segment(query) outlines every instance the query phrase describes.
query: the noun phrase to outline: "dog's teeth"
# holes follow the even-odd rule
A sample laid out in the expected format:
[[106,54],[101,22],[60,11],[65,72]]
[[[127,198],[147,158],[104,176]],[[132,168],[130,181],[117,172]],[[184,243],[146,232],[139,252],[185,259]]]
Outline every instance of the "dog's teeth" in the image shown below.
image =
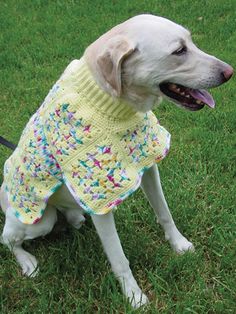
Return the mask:
[[197,100],[196,103],[200,105],[201,104],[203,103],[199,100]]
[[183,92],[180,93],[181,96],[185,96],[185,93]]
[[180,88],[178,88],[175,90],[179,93],[180,92]]
[[188,98],[190,98],[190,95],[188,94],[185,96]]

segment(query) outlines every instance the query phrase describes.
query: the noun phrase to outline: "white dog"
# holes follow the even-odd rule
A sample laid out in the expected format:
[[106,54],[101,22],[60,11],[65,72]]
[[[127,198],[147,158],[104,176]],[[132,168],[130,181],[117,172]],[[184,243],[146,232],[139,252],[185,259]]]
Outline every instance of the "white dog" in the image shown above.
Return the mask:
[[[101,37],[86,49],[83,60],[74,60],[68,67],[59,81],[60,84],[76,76],[77,70],[85,63],[91,71],[92,76],[102,93],[116,104],[120,101],[129,114],[134,111],[134,116],[144,116],[164,97],[181,107],[194,111],[203,108],[205,104],[213,108],[214,102],[210,94],[203,89],[215,87],[229,80],[233,73],[232,67],[225,63],[201,51],[193,44],[189,31],[182,27],[166,19],[150,15],[139,15],[115,27]],[[47,201],[47,206],[41,218],[34,223],[23,223],[12,204],[19,195],[13,197],[12,192],[17,185],[21,189],[18,181],[17,172],[11,178],[12,187],[8,189],[5,177],[1,190],[1,206],[5,214],[6,220],[2,236],[2,242],[8,246],[15,256],[21,267],[24,275],[33,276],[38,272],[36,258],[22,248],[23,241],[45,235],[51,231],[57,219],[56,210],[60,210],[74,227],[79,228],[85,219],[83,215],[86,211],[86,206],[77,199],[74,190],[64,181],[60,183]],[[134,307],[138,307],[148,302],[147,298],[142,292],[133,276],[119,240],[116,230],[112,211],[106,210],[103,214],[91,216],[113,270],[121,285],[123,292]],[[165,236],[174,250],[179,253],[194,249],[193,244],[186,239],[178,230],[172,218],[162,191],[158,170],[154,161],[142,175],[141,186],[165,232]],[[50,100],[54,97],[64,97],[64,102],[73,102],[73,98],[68,90],[56,91],[56,84],[40,110],[40,115],[34,117],[34,122],[47,114]],[[6,163],[5,174],[9,173],[15,166],[21,146],[21,141],[17,149]],[[27,202],[27,194],[19,196]],[[85,113],[91,112],[88,103]],[[52,115],[46,120],[53,123]],[[96,162],[95,157],[91,156],[91,161]],[[57,133],[52,131],[53,140]],[[123,169],[123,179],[125,180],[125,169]],[[109,176],[110,181],[115,185],[114,180]],[[35,181],[37,174],[30,178]],[[59,117],[62,111],[59,112],[55,119]],[[45,128],[50,129],[46,122]],[[97,169],[101,168],[99,163]],[[99,116],[99,107],[97,112]]]

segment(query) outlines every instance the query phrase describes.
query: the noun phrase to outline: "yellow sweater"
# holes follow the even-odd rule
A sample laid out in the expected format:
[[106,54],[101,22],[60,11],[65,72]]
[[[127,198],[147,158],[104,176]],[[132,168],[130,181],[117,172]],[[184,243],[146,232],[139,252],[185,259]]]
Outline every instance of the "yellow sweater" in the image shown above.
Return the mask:
[[28,224],[37,223],[43,215],[48,199],[62,184],[66,185],[77,202],[86,212],[93,214],[105,214],[136,190],[139,186],[143,172],[148,168],[165,157],[169,149],[170,135],[158,122],[154,114],[150,111],[146,113],[135,112],[126,102],[120,99],[115,99],[100,89],[94,80],[83,58],[72,62],[52,89],[39,109],[31,118],[23,132],[17,148],[5,163],[4,172],[5,187],[8,198],[9,204],[14,210],[17,217],[24,223]]

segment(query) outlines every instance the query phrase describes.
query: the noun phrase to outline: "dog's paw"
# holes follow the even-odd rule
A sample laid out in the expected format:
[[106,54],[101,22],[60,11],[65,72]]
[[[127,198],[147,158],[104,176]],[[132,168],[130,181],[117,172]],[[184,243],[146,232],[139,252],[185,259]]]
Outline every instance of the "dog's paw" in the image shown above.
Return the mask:
[[143,306],[149,302],[149,301],[146,295],[139,289],[140,290],[134,291],[130,291],[128,294],[128,298],[131,305],[134,309],[137,309]]
[[35,257],[29,253],[25,251],[22,251],[16,255],[17,260],[20,265],[22,269],[22,274],[28,277],[35,277],[38,273],[39,269],[37,267],[37,261]]
[[191,251],[193,252],[195,250],[193,244],[184,237],[178,230],[175,226],[171,228],[169,228],[169,230],[165,232],[165,239],[168,240],[173,250],[179,254],[182,254],[187,251]]
[[139,287],[131,272],[130,270],[127,277],[127,272],[125,276],[120,276],[119,281],[120,279],[122,290],[124,294],[133,308],[136,309],[148,303],[149,302],[147,297],[142,291]]
[[74,221],[70,221],[70,223],[74,228],[79,229],[84,225],[86,219],[85,218],[83,215],[79,215],[79,217],[78,215]]
[[68,223],[72,225],[74,228],[79,229],[82,227],[85,222],[85,220],[86,220],[84,216],[80,214],[72,212],[68,212],[66,216],[67,218]]
[[194,245],[184,237],[182,237],[175,241],[172,241],[170,242],[171,246],[176,253],[181,254],[182,254],[188,251],[194,252],[195,250]]

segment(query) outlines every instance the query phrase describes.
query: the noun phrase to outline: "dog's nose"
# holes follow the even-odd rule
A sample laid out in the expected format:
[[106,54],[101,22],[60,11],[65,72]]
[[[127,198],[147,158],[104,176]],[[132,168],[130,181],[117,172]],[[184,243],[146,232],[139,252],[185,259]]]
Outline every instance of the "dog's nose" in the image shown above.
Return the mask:
[[224,76],[224,81],[227,82],[233,75],[234,71],[232,67],[231,66],[227,66],[227,67],[222,73],[223,78]]

